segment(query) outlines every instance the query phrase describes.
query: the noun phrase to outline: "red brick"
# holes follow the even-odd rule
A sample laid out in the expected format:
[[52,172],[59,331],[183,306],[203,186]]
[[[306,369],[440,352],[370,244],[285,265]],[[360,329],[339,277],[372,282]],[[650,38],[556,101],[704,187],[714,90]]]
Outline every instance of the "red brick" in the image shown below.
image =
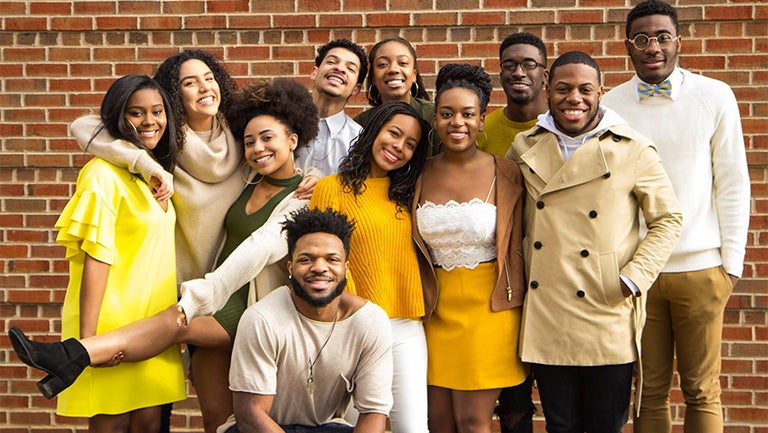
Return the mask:
[[104,1],[80,1],[74,3],[74,10],[76,15],[99,15],[114,14],[118,12],[114,2]]
[[752,19],[752,12],[753,8],[750,6],[706,6],[704,10],[705,19],[709,21],[716,21],[720,20],[724,21],[739,20],[748,20]]
[[460,19],[461,25],[469,26],[474,25],[486,25],[490,23],[504,23],[506,20],[506,16],[505,12],[462,12],[460,15]]
[[138,21],[137,17],[125,16],[118,16],[116,17],[96,17],[96,28],[100,30],[133,30],[138,28]]
[[232,0],[209,0],[206,2],[207,12],[210,13],[215,13],[219,14],[226,13],[249,12],[249,1],[245,0],[236,1]]
[[5,30],[10,31],[29,31],[48,30],[47,18],[18,18],[8,17],[4,19]]
[[580,9],[576,11],[565,10],[558,13],[558,23],[575,24],[601,22],[603,21],[603,11],[599,10],[588,10]]
[[414,24],[418,26],[452,26],[458,24],[458,14],[454,12],[441,12],[439,13],[426,13],[414,14]]
[[269,28],[270,24],[270,20],[268,16],[258,15],[253,15],[249,16],[236,16],[230,17],[229,22],[229,28],[236,29],[262,29]]
[[274,22],[274,28],[314,28],[316,25],[316,15],[310,14],[292,14],[285,16],[274,16],[273,20]]
[[181,29],[182,21],[180,17],[172,16],[163,17],[153,16],[141,17],[139,20],[139,28],[146,31],[149,30],[177,30]]
[[362,15],[356,14],[335,14],[331,15],[319,15],[319,26],[329,28],[354,27],[361,27],[363,23],[363,19]]
[[193,16],[185,17],[184,26],[183,28],[188,29],[201,29],[222,28],[226,28],[226,17],[220,15],[216,16],[205,15],[201,16]]
[[402,27],[410,25],[410,14],[406,13],[398,13],[395,12],[391,13],[370,13],[366,15],[366,22],[368,27]]

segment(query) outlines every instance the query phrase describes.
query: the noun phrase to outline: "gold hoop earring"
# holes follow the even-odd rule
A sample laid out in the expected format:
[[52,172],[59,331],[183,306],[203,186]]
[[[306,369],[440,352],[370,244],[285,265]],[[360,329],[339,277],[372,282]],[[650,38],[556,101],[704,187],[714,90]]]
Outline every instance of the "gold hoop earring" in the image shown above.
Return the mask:
[[[253,170],[248,166],[246,161],[243,162],[243,167],[240,168],[239,173],[240,171],[240,176],[243,181],[246,185],[255,185],[259,183],[263,178],[263,176],[260,176],[258,180],[254,182],[252,182],[248,180],[250,177]],[[243,168],[246,168],[247,166],[248,170],[247,174],[248,175],[244,174]]]
[[434,144],[435,142],[434,137],[435,129],[430,129],[430,130],[428,134],[428,140],[430,144]]

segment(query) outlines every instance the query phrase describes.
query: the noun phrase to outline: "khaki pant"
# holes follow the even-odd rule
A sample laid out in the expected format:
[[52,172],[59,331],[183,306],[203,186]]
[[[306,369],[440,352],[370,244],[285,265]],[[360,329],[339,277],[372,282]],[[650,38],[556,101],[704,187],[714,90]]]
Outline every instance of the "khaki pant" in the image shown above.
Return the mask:
[[723,433],[723,421],[720,397],[721,334],[724,308],[732,291],[732,286],[729,277],[722,267],[718,267],[698,271],[677,273],[662,273],[648,292],[647,307],[647,318],[642,337],[642,362],[644,377],[640,414],[634,421],[634,433],[671,433],[671,421],[669,398],[672,382],[674,357],[676,352],[680,385],[686,404],[684,432],[689,433]]

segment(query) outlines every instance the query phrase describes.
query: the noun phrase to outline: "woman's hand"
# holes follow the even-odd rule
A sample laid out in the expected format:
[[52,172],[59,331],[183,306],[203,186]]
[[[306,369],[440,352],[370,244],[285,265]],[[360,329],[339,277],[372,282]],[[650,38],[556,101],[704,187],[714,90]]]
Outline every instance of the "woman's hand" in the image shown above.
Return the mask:
[[310,200],[315,186],[319,182],[320,178],[313,175],[309,175],[304,177],[302,181],[299,185],[294,194],[295,198],[303,200]]
[[158,173],[154,173],[151,178],[149,184],[151,190],[155,199],[160,202],[170,199],[174,192],[172,175],[164,171]]

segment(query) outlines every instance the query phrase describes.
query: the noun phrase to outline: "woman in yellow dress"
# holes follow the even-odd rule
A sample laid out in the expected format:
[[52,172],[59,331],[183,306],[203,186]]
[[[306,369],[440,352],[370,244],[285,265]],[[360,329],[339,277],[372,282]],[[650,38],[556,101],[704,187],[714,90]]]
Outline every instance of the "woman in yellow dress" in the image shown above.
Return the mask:
[[[80,170],[74,195],[64,209],[55,226],[59,231],[57,242],[66,248],[66,257],[70,265],[70,277],[62,312],[62,339],[87,337],[103,333],[159,312],[176,302],[176,286],[174,240],[175,211],[170,201],[156,201],[148,184],[139,177],[100,158],[93,158]],[[160,424],[160,405],[185,399],[184,378],[179,348],[174,346],[143,362],[122,364],[113,368],[86,368],[73,385],[58,397],[57,415],[89,417],[89,431],[158,431]],[[169,103],[164,91],[149,76],[129,75],[116,80],[106,93],[100,109],[102,125],[112,136],[121,138],[148,152],[170,173],[174,168],[177,143],[173,118],[169,114]],[[40,385],[50,384],[59,379],[48,375]]]
[[492,88],[490,76],[479,66],[450,64],[443,67],[438,76],[434,127],[443,144],[443,152],[428,161],[416,186],[413,216],[415,237],[420,248],[428,251],[435,273],[423,272],[427,319],[429,428],[431,433],[463,432],[472,433],[490,433],[493,410],[501,389],[523,383],[527,375],[517,352],[517,347],[524,287],[521,247],[522,237],[522,178],[515,162],[484,153],[477,148],[476,140],[483,127],[484,115]]

